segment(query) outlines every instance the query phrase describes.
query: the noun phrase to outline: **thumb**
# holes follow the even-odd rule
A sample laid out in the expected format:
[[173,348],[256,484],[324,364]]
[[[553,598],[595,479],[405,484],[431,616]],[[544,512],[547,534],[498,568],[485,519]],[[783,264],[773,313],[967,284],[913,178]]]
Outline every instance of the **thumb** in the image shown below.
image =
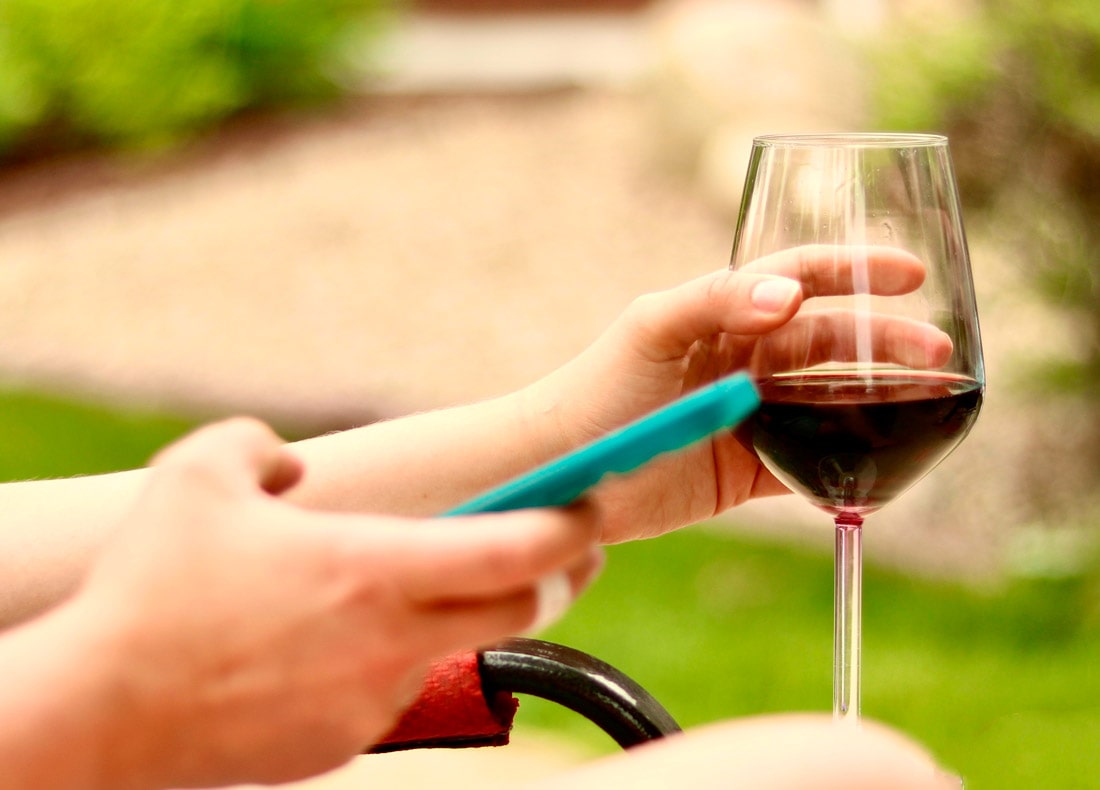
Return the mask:
[[291,452],[268,425],[250,418],[234,418],[201,428],[164,449],[153,458],[152,465],[159,469],[191,477],[215,487],[235,491],[260,489],[272,495],[283,493],[299,481],[304,470],[301,460]]
[[722,270],[694,279],[674,288],[642,297],[636,300],[630,311],[628,337],[635,337],[638,348],[648,349],[647,356],[659,355],[668,359],[680,359],[698,340],[722,333],[747,336],[761,335],[773,330],[788,321],[797,311],[802,299],[802,288],[798,281],[776,275]]

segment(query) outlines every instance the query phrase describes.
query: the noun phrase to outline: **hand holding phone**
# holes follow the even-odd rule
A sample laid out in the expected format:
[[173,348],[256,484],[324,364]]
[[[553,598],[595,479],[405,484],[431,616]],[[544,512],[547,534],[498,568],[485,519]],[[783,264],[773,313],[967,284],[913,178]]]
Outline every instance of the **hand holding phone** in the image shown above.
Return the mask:
[[445,516],[569,505],[609,474],[625,474],[640,467],[658,455],[682,449],[719,431],[733,428],[759,407],[759,397],[748,374],[738,373],[719,380],[669,404],[640,419],[447,511]]

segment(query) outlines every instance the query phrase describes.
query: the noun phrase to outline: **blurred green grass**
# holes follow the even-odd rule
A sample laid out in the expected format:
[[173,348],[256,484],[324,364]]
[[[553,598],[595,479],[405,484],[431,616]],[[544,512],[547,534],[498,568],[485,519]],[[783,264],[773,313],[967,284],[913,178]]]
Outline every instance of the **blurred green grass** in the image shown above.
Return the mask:
[[[967,788],[1094,788],[1100,786],[1100,640],[1094,591],[1089,577],[1017,580],[994,590],[978,590],[959,584],[918,579],[874,567],[874,528],[866,538],[864,714],[905,729],[966,778]],[[831,531],[823,525],[820,546],[802,548],[750,539],[714,525],[703,525],[654,539],[609,548],[607,570],[563,620],[542,636],[584,650],[622,669],[649,689],[685,727],[735,716],[790,710],[827,711],[831,700]],[[195,421],[176,416],[108,407],[29,392],[0,392],[0,480],[105,472],[142,465],[159,448],[194,427]],[[554,730],[599,753],[616,749],[609,739],[571,711],[525,696],[516,727]]]
[[[968,788],[1100,788],[1100,630],[1090,623],[1090,587],[1086,578],[1015,581],[995,591],[979,591],[958,584],[916,579],[873,566],[874,535],[868,530],[864,592],[864,714],[901,728],[929,746],[942,762],[964,775]],[[713,526],[704,525],[648,541],[610,548],[605,574],[560,623],[542,636],[590,652],[628,673],[654,694],[685,727],[729,717],[790,710],[828,711],[831,703],[832,595],[831,535],[824,525],[819,551],[755,541]],[[615,749],[608,738],[577,716],[537,699],[523,698],[517,726],[550,727],[576,737],[597,752]]]
[[125,409],[68,398],[22,390],[0,390],[0,481],[46,478],[109,472],[144,465],[157,450],[192,428],[194,421],[173,415],[136,409]]

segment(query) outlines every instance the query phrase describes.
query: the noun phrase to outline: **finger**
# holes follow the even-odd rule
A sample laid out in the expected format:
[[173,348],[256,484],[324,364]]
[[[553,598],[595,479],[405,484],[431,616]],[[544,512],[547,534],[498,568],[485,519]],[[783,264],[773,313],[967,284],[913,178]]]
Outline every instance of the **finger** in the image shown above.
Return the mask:
[[543,509],[402,523],[381,540],[386,545],[380,548],[380,532],[376,529],[363,531],[352,538],[365,563],[376,563],[379,552],[384,548],[390,558],[393,577],[407,598],[418,603],[475,599],[496,596],[531,587],[540,579],[570,566],[584,558],[598,543],[601,527],[597,509],[586,503],[563,509]]
[[416,614],[422,627],[418,631],[432,642],[423,648],[430,652],[442,652],[482,645],[511,635],[539,632],[558,620],[598,573],[603,564],[603,552],[595,549],[565,571],[546,577],[555,580],[549,584],[543,582],[494,598],[445,602],[421,608]]
[[283,441],[264,423],[248,418],[235,418],[203,427],[161,451],[154,457],[152,464],[159,469],[229,490],[258,487],[271,494],[279,494],[291,487],[302,477],[303,463],[287,449]]
[[723,333],[739,335],[759,335],[775,329],[793,316],[801,302],[802,291],[798,284],[786,278],[767,274],[736,272],[722,270],[695,279],[671,289],[638,297],[623,314],[621,328],[629,341],[642,355],[659,362],[681,359],[696,341]]
[[542,578],[535,584],[535,613],[529,628],[532,633],[536,633],[545,629],[558,620],[570,606],[575,596],[569,577],[565,572],[558,572]]
[[755,260],[737,270],[743,272],[776,275],[796,280],[802,284],[804,297],[861,293],[888,295],[899,295],[914,291],[923,283],[926,272],[923,262],[910,252],[895,247],[871,245],[806,245],[777,252]]
[[841,310],[828,310],[801,314],[784,326],[760,340],[754,365],[760,375],[804,368],[830,361],[893,363],[916,369],[939,369],[950,360],[953,349],[952,341],[948,335],[933,325],[915,320],[882,314],[858,314]]
[[540,632],[559,620],[578,596],[602,570],[606,556],[602,548],[596,548],[589,552],[582,561],[567,571],[561,571],[542,578],[535,584],[535,614],[527,629],[532,634]]

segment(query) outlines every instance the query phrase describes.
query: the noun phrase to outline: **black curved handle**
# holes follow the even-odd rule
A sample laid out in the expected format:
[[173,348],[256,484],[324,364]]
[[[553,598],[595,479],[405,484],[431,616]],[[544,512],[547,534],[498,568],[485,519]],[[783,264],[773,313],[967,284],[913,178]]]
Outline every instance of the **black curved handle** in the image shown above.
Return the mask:
[[511,638],[479,652],[479,670],[486,695],[496,691],[530,694],[561,705],[589,719],[611,737],[624,749],[681,731],[681,727],[668,712],[648,691],[622,672],[586,653],[558,644],[529,638]]

